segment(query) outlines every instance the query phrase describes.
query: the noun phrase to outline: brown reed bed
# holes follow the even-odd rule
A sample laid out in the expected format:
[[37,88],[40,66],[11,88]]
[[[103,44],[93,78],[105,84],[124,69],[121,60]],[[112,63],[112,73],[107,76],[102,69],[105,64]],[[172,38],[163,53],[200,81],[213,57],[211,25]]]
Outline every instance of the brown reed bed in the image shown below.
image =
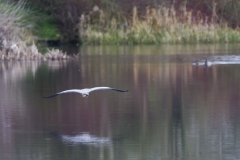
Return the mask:
[[48,49],[46,53],[44,55],[38,51],[38,49],[34,43],[30,44],[20,39],[12,38],[12,33],[9,29],[5,29],[1,27],[0,28],[0,59],[1,61],[18,60],[24,61],[29,60],[45,60],[43,61],[50,60],[66,60],[73,59],[73,56],[70,56],[58,49]]
[[87,15],[83,14],[78,25],[79,36],[82,42],[88,44],[143,44],[182,43],[229,43],[240,42],[240,29],[233,29],[228,26],[227,22],[222,19],[219,19],[216,13],[216,2],[214,2],[212,8],[212,16],[209,17],[199,12],[188,11],[185,3],[178,9],[175,8],[174,4],[169,8],[163,6],[159,6],[155,8],[146,7],[145,13],[141,16],[139,16],[137,6],[133,7],[132,13],[131,17],[116,18],[114,17],[110,18],[100,9],[95,7],[95,9]]
[[61,50],[55,49],[48,49],[47,53],[44,54],[44,55],[39,52],[38,49],[34,43],[33,42],[30,46],[27,42],[20,40],[22,39],[14,38],[12,36],[12,32],[8,29],[1,27],[0,28],[0,60],[4,61],[15,60],[22,60],[20,61],[29,60],[66,60],[74,58],[70,56],[68,56],[65,52],[64,54]]

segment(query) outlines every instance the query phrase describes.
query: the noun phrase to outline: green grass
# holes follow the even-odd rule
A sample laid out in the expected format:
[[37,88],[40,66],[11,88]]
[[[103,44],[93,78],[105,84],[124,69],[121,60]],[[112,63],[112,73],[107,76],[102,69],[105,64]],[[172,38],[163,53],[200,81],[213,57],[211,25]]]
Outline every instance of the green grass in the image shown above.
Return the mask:
[[48,50],[46,54],[42,55],[39,51],[37,47],[34,42],[35,38],[32,33],[37,26],[38,34],[45,38],[59,37],[58,31],[55,29],[54,22],[52,23],[52,19],[47,16],[45,16],[38,21],[37,17],[39,17],[37,13],[26,9],[25,5],[26,5],[24,1],[20,1],[17,3],[7,3],[3,0],[0,0],[0,60],[7,60],[5,61],[13,60],[45,60],[64,60],[72,58],[61,51],[57,49]]
[[156,44],[169,43],[173,44],[180,43],[229,43],[240,42],[240,32],[236,30],[229,28],[224,28],[216,26],[213,29],[209,26],[188,26],[184,27],[180,26],[175,26],[172,30],[165,28],[157,30],[154,30],[150,28],[139,25],[139,28],[131,27],[125,32],[120,29],[113,31],[108,31],[104,32],[95,30],[89,30],[85,33],[87,34],[84,43],[91,44]]
[[58,39],[60,38],[60,34],[58,28],[56,24],[57,24],[54,18],[50,16],[44,14],[40,14],[39,16],[38,14],[38,21],[36,21],[36,29],[34,33],[41,39]]
[[20,40],[28,41],[32,42],[36,37],[43,39],[58,39],[60,38],[60,34],[58,29],[57,24],[54,18],[45,14],[41,13],[40,13],[36,10],[30,9],[25,5],[27,5],[25,1],[20,1],[17,3],[13,3],[7,2],[3,0],[0,0],[0,27],[3,27],[7,29],[9,33],[9,37],[17,39],[18,38],[22,39]]
[[14,40],[22,39],[27,40],[25,41],[32,39],[32,35],[31,32],[34,27],[34,25],[33,18],[29,15],[31,15],[31,11],[25,8],[26,3],[24,1],[20,1],[17,3],[13,3],[7,2],[3,0],[0,0],[0,26],[3,30],[7,31],[5,35],[6,36],[11,39],[16,39]]
[[[95,27],[99,24],[89,22],[86,20],[87,18],[92,19],[91,15],[85,15],[86,19],[82,18],[79,24],[79,36],[82,42],[86,44],[157,44],[170,43],[172,44],[183,43],[240,43],[240,31],[228,27],[226,23],[215,23],[208,19],[208,22],[205,17],[201,19],[197,19],[197,17],[193,17],[191,12],[186,11],[185,16],[178,16],[177,11],[172,8],[161,7],[161,8],[156,9],[152,7],[151,12],[145,12],[150,14],[143,16],[144,18],[141,19],[137,17],[137,11],[135,7],[133,10],[133,17],[128,18],[128,23],[120,21],[119,22],[114,19],[107,19],[101,20],[100,18],[95,22],[105,21],[106,25],[103,26],[100,22],[98,27]],[[101,14],[102,10],[99,14]]]

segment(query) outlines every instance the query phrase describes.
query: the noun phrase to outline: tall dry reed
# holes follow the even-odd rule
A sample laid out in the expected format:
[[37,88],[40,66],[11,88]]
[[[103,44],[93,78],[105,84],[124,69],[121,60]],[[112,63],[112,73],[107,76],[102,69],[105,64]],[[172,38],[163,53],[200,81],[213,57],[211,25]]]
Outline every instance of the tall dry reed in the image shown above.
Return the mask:
[[216,11],[216,2],[212,2],[212,16],[208,17],[199,12],[195,15],[192,10],[187,10],[187,1],[184,1],[178,10],[175,8],[174,4],[169,8],[163,6],[159,6],[155,8],[146,7],[146,11],[143,17],[138,17],[138,11],[136,6],[133,7],[132,16],[127,18],[121,18],[126,20],[124,21],[116,21],[115,17],[109,18],[103,17],[105,24],[101,24],[99,19],[94,21],[94,23],[88,19],[93,19],[93,15],[99,15],[104,12],[100,9],[97,11],[93,11],[88,15],[82,15],[78,26],[79,32],[79,36],[83,43],[92,44],[150,44],[173,43],[219,43],[240,42],[240,34],[239,30],[230,29],[225,21],[219,20]]

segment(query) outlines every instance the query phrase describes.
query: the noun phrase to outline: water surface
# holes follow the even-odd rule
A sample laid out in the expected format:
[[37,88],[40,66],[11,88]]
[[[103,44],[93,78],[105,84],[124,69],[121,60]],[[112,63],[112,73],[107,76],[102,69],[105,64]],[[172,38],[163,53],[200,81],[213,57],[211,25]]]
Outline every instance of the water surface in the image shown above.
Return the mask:
[[[104,159],[185,159],[213,159],[240,159],[240,94],[240,64],[223,63],[209,67],[192,65],[193,61],[208,59],[212,61],[231,56],[239,57],[240,53],[240,45],[224,45],[182,45],[140,46],[95,46],[83,47],[71,53],[81,52],[78,61],[28,62],[0,62],[0,152],[2,159],[23,160],[41,159],[48,160],[83,159],[87,160]],[[130,91],[126,93],[111,91],[100,91],[92,92],[88,98],[84,98],[77,94],[68,94],[49,99],[41,98],[66,89],[95,87],[96,86],[108,86]]]

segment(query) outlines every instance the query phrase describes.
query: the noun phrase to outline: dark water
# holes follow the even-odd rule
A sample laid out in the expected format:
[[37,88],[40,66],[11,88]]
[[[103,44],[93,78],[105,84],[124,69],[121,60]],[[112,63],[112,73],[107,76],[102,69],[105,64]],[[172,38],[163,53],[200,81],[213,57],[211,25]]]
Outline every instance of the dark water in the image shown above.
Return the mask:
[[[57,160],[82,159],[86,160],[107,159],[121,160],[126,159],[158,160],[173,159],[195,160],[206,159],[217,160],[222,159],[227,160],[240,159],[240,64],[222,64],[209,67],[201,66],[193,66],[192,62],[196,59],[201,60],[207,59],[212,60],[217,56],[240,56],[240,45],[187,45],[167,46],[97,46],[83,47],[78,51],[71,51],[81,53],[78,61],[64,62],[0,62],[0,151],[1,159],[22,160]],[[96,86],[109,86],[130,91],[126,93],[111,91],[100,91],[92,92],[88,98],[84,98],[77,94],[66,94],[50,99],[41,98],[66,89],[95,87]]]

